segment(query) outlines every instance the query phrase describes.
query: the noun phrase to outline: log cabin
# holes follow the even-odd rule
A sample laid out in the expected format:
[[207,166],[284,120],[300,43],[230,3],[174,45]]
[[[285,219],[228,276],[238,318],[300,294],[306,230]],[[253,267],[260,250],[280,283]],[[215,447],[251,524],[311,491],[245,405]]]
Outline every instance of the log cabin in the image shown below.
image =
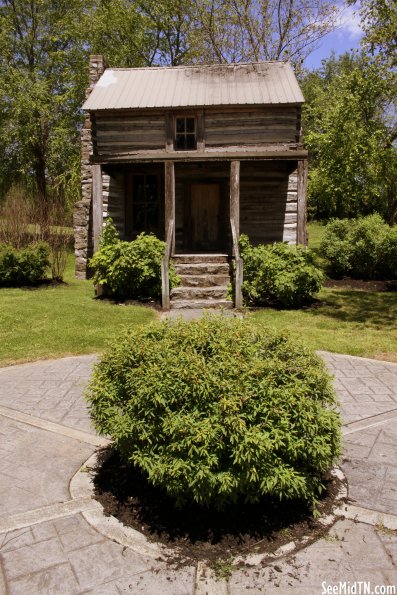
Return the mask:
[[[163,308],[228,306],[232,303],[226,300],[229,271],[234,271],[234,306],[242,306],[241,287],[244,267],[238,249],[238,235],[247,234],[253,244],[280,242],[306,244],[306,207],[307,153],[301,144],[301,107],[304,99],[290,64],[279,62],[201,66],[131,68],[127,69],[107,68],[101,55],[90,57],[89,87],[83,108],[87,116],[82,134],[82,199],[76,204],[74,213],[76,276],[86,277],[88,259],[98,247],[101,231],[108,217],[112,218],[123,240],[132,240],[141,232],[152,233],[167,242],[162,265]],[[181,286],[170,292],[168,279],[169,261],[174,263],[181,280]]]

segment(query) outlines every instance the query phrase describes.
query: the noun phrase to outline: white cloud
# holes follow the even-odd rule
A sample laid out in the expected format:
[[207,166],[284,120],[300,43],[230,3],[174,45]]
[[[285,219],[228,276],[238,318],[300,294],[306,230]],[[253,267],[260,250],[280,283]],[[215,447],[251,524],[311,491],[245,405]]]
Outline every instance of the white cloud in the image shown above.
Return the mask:
[[363,31],[360,25],[360,19],[356,9],[351,6],[346,6],[341,8],[339,15],[338,20],[337,30],[340,36],[347,36],[352,39],[357,39],[361,37],[363,33]]

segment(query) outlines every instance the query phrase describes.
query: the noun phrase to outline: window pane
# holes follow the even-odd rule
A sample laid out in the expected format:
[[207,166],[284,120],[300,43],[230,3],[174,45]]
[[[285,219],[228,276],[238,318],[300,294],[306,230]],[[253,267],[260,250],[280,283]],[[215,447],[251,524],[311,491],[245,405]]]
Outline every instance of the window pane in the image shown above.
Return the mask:
[[176,129],[177,133],[184,132],[185,132],[185,118],[176,118]]
[[179,150],[184,150],[185,148],[185,135],[183,134],[177,134],[176,137],[176,149]]
[[158,198],[157,193],[157,176],[153,175],[147,175],[146,178],[146,200],[149,202],[153,202],[157,201]]
[[140,202],[144,201],[145,192],[144,191],[144,175],[135,175],[133,179],[133,192],[134,202]]
[[143,204],[134,204],[133,215],[133,229],[137,231],[145,231],[145,205]]
[[153,203],[147,205],[146,215],[147,225],[147,229],[150,231],[154,231],[158,229],[158,205]]
[[186,136],[186,149],[189,150],[194,150],[196,147],[196,142],[195,135],[193,134],[189,134],[187,135]]
[[194,133],[195,131],[195,119],[193,118],[186,118],[186,132],[190,133]]

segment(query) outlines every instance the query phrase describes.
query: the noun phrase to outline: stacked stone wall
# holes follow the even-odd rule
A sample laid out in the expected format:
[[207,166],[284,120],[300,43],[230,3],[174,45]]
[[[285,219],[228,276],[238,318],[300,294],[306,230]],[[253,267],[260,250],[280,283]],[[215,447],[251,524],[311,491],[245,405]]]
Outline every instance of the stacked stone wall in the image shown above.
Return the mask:
[[[90,155],[93,149],[91,130],[91,122],[90,115],[87,113],[84,127],[81,133],[81,176],[82,188],[81,199],[75,204],[73,221],[75,238],[75,273],[77,278],[87,278],[87,261],[92,256],[93,250],[92,223],[92,167],[90,163]],[[104,60],[102,56],[91,56],[89,64],[89,86],[86,92],[87,99],[97,81],[103,73],[106,67]]]

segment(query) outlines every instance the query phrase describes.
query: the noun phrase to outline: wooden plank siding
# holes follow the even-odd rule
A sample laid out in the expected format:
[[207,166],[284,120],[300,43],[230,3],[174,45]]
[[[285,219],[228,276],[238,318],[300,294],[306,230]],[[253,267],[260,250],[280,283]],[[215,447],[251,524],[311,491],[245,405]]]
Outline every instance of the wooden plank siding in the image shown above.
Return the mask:
[[97,114],[95,117],[95,127],[93,127],[94,147],[97,154],[114,154],[131,150],[145,150],[165,149],[166,143],[166,127],[165,114],[148,114],[144,115],[128,113],[124,115],[107,115]]
[[275,161],[255,163],[241,162],[240,187],[240,233],[247,234],[253,244],[278,242],[285,241],[296,244],[297,216],[297,201],[296,174],[290,174],[291,164]]
[[[197,126],[197,148],[199,152],[213,151],[217,149],[242,148],[258,149],[273,145],[288,150],[289,146],[299,144],[300,124],[300,106],[281,107],[277,106],[266,106],[257,108],[246,108],[202,109],[194,108],[182,111],[186,115],[196,116]],[[93,155],[98,156],[115,157],[135,152],[135,158],[139,157],[139,153],[145,154],[149,152],[168,153],[173,152],[173,119],[180,112],[168,111],[154,113],[146,111],[137,113],[130,111],[113,113],[99,112],[92,116]]]
[[112,175],[106,174],[102,175],[103,185],[103,189],[102,193],[103,201],[103,224],[105,225],[106,221],[109,217],[112,218],[114,224],[120,235],[121,239],[125,239],[125,200],[124,173],[121,171],[112,171]]
[[300,111],[297,107],[283,108],[268,107],[259,109],[227,111],[221,112],[207,110],[205,114],[205,147],[246,146],[262,146],[267,144],[294,143],[299,142],[299,134],[296,129]]

